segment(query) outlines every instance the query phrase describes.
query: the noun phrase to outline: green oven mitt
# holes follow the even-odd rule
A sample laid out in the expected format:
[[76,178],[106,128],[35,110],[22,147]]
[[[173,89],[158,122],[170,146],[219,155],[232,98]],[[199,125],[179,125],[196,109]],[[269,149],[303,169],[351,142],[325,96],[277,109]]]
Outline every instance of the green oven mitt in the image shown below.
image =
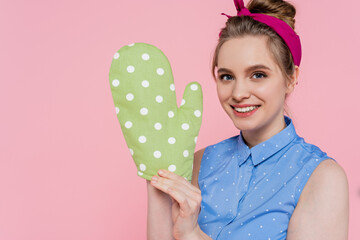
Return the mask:
[[193,157],[196,143],[202,120],[202,92],[201,85],[197,82],[191,82],[186,86],[180,108],[177,106],[174,82],[170,63],[161,50],[154,46],[144,43],[135,43],[123,47],[114,54],[109,74],[109,79],[116,112],[125,140],[136,165],[138,176],[150,180],[152,176],[157,175],[158,169],[167,169],[191,181],[193,165]]

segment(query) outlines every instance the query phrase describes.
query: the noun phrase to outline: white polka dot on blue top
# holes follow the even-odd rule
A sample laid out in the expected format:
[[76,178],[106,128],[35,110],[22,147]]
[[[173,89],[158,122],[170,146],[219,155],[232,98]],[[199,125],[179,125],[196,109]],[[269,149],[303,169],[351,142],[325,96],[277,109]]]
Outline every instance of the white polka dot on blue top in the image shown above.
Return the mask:
[[240,239],[286,239],[288,223],[304,187],[311,174],[321,161],[331,158],[318,147],[312,144],[305,142],[303,138],[298,136],[290,117],[283,116],[287,127],[269,139],[251,148],[246,145],[241,134],[232,137],[207,147],[204,152],[200,168],[198,181],[202,196],[201,210],[199,214],[198,221],[201,229],[213,239],[223,240]]

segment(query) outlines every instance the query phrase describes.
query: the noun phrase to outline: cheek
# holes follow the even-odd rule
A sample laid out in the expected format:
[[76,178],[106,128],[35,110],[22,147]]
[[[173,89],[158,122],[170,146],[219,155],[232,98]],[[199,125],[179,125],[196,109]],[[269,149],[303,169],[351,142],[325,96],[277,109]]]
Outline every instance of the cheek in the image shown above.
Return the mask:
[[283,101],[281,100],[285,98],[285,91],[284,86],[280,83],[273,84],[275,83],[270,81],[265,84],[264,84],[257,86],[254,92],[256,92],[257,97],[260,98],[265,102],[270,102]]
[[227,87],[220,84],[217,84],[217,92],[219,100],[222,101],[227,100],[225,99],[229,98],[229,89]]

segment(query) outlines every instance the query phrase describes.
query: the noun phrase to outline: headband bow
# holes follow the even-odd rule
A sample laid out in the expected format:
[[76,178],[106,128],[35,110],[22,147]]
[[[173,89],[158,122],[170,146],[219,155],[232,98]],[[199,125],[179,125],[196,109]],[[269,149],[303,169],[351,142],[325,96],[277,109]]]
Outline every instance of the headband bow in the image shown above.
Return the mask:
[[[234,0],[235,5],[237,10],[237,16],[243,16],[241,15],[251,16],[255,20],[264,23],[270,27],[284,40],[288,47],[292,55],[293,59],[295,65],[299,66],[301,61],[301,44],[299,36],[295,32],[287,23],[275,17],[264,14],[258,13],[251,13],[244,5],[243,0]],[[224,15],[228,17],[228,18],[233,17],[223,13],[221,14]],[[221,31],[219,35],[221,35]]]

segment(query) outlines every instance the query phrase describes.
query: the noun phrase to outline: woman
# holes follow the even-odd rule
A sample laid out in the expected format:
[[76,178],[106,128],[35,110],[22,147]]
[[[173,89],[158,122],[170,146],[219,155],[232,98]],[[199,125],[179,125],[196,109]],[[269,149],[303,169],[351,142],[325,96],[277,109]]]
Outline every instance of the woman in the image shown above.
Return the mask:
[[[195,152],[193,176],[191,184],[180,176],[166,170],[159,170],[159,176],[154,176],[151,182],[147,180],[148,192],[148,239],[286,239],[290,240],[299,239],[313,240],[318,239],[347,239],[348,229],[348,184],[346,174],[339,164],[316,146],[307,142],[297,135],[291,118],[284,115],[285,101],[297,83],[301,53],[300,43],[293,31],[294,25],[295,8],[290,4],[281,0],[252,0],[245,9],[242,1],[235,1],[238,11],[238,16],[230,17],[222,30],[213,60],[213,72],[217,87],[218,98],[223,108],[232,120],[236,128],[240,130],[240,134]],[[263,13],[259,19],[250,13]],[[271,16],[270,20],[262,20],[264,14]],[[289,25],[293,29],[284,31]],[[283,21],[278,22],[274,17]]]

